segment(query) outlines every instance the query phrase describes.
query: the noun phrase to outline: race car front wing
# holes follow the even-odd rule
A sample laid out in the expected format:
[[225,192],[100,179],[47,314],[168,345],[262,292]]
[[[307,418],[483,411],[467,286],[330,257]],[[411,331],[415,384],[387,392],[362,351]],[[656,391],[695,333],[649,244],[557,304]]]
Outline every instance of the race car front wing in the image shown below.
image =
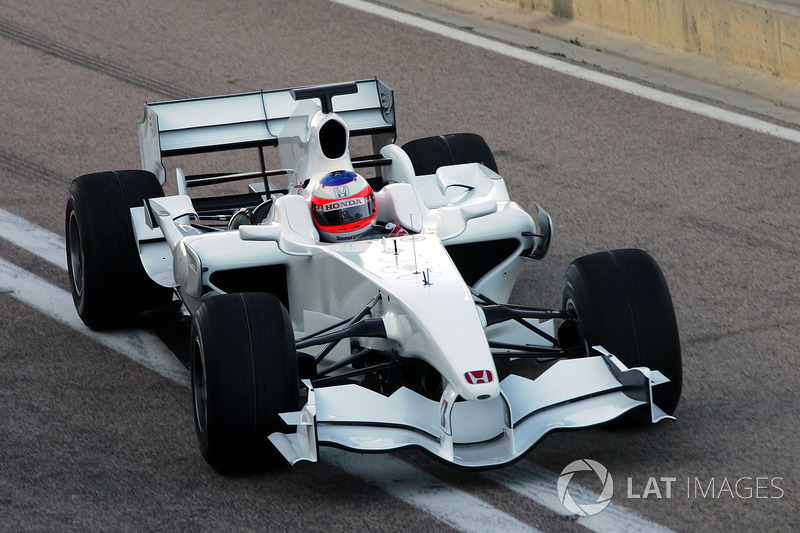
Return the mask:
[[272,433],[268,438],[291,464],[304,460],[317,462],[319,446],[336,446],[359,452],[385,452],[407,447],[419,447],[444,460],[463,467],[476,468],[499,466],[518,459],[551,431],[589,427],[611,421],[638,407],[647,410],[651,423],[672,418],[652,402],[652,388],[669,381],[662,373],[642,367],[628,369],[614,356],[597,345],[594,349],[595,356],[558,361],[534,380],[511,374],[502,381],[500,395],[490,400],[478,401],[457,401],[457,394],[447,386],[438,403],[403,387],[388,397],[355,384],[314,388],[308,379],[303,382],[308,389],[307,403],[300,411],[280,414],[286,423],[297,428],[294,434]]

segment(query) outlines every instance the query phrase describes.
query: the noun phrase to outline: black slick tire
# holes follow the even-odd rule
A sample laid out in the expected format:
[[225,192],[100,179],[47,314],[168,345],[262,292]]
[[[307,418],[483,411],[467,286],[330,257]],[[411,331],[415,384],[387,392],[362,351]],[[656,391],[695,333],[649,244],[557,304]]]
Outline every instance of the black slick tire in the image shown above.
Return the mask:
[[211,297],[203,302],[194,316],[190,339],[190,365],[196,433],[202,456],[216,470],[225,474],[247,473],[275,469],[287,463],[267,438],[272,432],[289,432],[278,413],[298,411],[299,395],[298,365],[293,333],[288,313],[276,296],[265,293],[232,293]]
[[494,171],[498,171],[496,161],[490,148],[481,136],[471,133],[458,133],[453,134],[423,138],[408,142],[401,147],[408,154],[417,175],[423,175],[434,174],[441,166],[472,163],[480,163]]
[[588,346],[600,345],[620,359],[628,367],[644,366],[661,372],[671,381],[653,388],[654,403],[668,414],[674,413],[680,399],[682,384],[682,368],[679,335],[673,306],[666,280],[656,262],[645,251],[634,249],[624,249],[597,253],[576,259],[567,269],[563,283],[562,300],[564,308],[576,312],[580,335]]
[[94,329],[126,328],[138,324],[138,314],[142,311],[168,304],[172,298],[172,291],[153,282],[146,274],[140,260],[134,236],[129,208],[143,206],[144,199],[164,196],[163,190],[156,177],[150,172],[134,170],[89,174],[79,177],[72,182],[66,207],[65,228],[68,270],[74,303],[80,317],[87,326]]

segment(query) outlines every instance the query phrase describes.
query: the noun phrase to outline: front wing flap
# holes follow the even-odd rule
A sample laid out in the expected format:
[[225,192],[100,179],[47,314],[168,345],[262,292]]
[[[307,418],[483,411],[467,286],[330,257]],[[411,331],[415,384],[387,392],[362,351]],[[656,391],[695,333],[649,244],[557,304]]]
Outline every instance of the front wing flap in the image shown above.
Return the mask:
[[672,418],[652,403],[652,387],[669,381],[660,372],[641,367],[628,369],[615,357],[600,347],[595,347],[597,356],[559,361],[534,380],[512,374],[501,381],[501,395],[491,400],[449,402],[447,388],[440,402],[428,399],[404,387],[388,397],[354,384],[314,389],[309,381],[303,381],[309,391],[308,401],[300,412],[281,414],[288,425],[298,427],[295,434],[272,433],[268,438],[292,465],[301,460],[317,461],[317,445],[337,446],[359,452],[385,452],[407,447],[419,447],[440,458],[463,467],[478,468],[497,466],[513,461],[523,455],[551,431],[589,427],[609,422],[638,407],[649,404],[651,423]]

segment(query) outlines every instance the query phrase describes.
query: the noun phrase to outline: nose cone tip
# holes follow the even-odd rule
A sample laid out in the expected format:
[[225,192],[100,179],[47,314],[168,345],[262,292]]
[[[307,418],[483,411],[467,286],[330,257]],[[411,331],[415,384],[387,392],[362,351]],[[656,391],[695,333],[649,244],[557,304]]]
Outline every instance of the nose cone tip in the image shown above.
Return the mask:
[[495,380],[489,383],[473,384],[466,383],[463,387],[461,395],[465,400],[476,400],[480,401],[489,400],[497,397],[500,392],[499,381]]

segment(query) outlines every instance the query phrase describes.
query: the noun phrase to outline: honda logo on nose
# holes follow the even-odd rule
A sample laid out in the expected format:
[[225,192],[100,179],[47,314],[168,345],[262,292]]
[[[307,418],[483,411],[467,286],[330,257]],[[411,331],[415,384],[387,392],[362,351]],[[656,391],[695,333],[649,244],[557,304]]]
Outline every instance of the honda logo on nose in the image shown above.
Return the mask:
[[482,370],[478,371],[471,371],[465,373],[465,378],[468,383],[473,385],[489,383],[493,381],[493,373],[489,370]]

